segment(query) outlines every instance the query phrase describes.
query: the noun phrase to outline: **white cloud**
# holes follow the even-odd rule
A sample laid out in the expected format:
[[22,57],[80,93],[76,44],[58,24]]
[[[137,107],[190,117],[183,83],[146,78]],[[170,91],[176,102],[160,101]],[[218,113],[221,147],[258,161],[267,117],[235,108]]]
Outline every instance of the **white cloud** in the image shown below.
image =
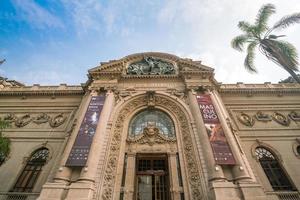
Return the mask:
[[36,3],[32,0],[13,0],[12,2],[16,9],[17,13],[22,19],[26,21],[31,25],[35,26],[37,28],[42,29],[50,27],[55,28],[64,28],[64,26],[62,22],[59,18],[52,14],[47,10]]
[[[271,24],[280,19],[282,16],[300,11],[300,2],[297,0],[289,0],[289,3],[276,0],[263,0],[256,3],[252,0],[186,0],[184,1],[176,0],[166,2],[156,17],[159,24],[167,26],[174,31],[176,29],[182,29],[183,31],[172,37],[184,39],[186,44],[190,44],[187,48],[179,50],[182,55],[189,55],[198,59],[202,60],[202,63],[215,68],[216,76],[217,80],[223,82],[263,82],[268,81],[277,82],[289,75],[284,70],[264,57],[259,55],[260,51],[257,51],[256,66],[259,72],[258,74],[250,74],[245,70],[243,66],[245,54],[237,52],[230,47],[230,42],[233,37],[241,33],[237,27],[238,21],[245,20],[250,22],[254,21],[258,10],[263,4],[270,3],[275,3],[277,10],[277,14],[271,16],[270,23]],[[299,24],[280,32],[288,35],[286,39],[293,43],[300,52],[300,39],[296,33],[300,30]],[[180,37],[184,34],[186,38]]]
[[101,30],[101,18],[102,6],[99,1],[95,0],[87,0],[83,1],[79,0],[61,0],[68,14],[71,15],[74,24],[76,28],[76,30],[79,35],[87,32],[91,30],[95,30],[97,31]]

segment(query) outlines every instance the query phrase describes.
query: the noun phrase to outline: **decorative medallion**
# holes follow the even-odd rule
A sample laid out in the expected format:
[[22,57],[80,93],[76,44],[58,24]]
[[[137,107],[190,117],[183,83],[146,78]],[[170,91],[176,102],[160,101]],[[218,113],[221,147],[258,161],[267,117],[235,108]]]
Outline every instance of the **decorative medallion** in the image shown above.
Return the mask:
[[255,119],[256,117],[257,121],[261,121],[265,122],[272,121],[272,119],[270,115],[262,112],[263,111],[259,111],[255,114]]
[[242,112],[238,117],[237,115],[238,120],[243,124],[246,126],[252,127],[253,126],[255,122],[253,118],[247,114]]
[[292,111],[288,114],[289,118],[290,118],[294,121],[300,121],[300,114],[295,111]]
[[289,126],[290,122],[290,119],[284,115],[280,113],[276,112],[274,112],[274,115],[273,113],[272,117],[274,120],[275,121],[280,124],[285,126]]
[[160,133],[159,129],[153,124],[150,124],[146,127],[145,127],[142,134],[137,136],[138,137],[129,137],[127,140],[128,143],[148,144],[151,146],[154,144],[170,143],[174,143],[176,142],[176,138],[174,137],[168,138],[170,137],[165,137],[164,135]]
[[130,64],[127,69],[127,74],[130,75],[158,75],[175,74],[175,69],[173,64],[160,59],[155,57],[147,56],[148,57],[144,57],[143,60],[136,62]]

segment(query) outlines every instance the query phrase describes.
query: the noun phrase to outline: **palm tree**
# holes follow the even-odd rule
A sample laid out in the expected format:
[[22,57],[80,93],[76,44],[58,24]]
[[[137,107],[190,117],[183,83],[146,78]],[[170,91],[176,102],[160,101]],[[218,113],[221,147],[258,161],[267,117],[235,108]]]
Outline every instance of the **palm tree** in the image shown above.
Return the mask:
[[243,51],[245,44],[247,44],[247,54],[244,63],[245,68],[250,72],[258,72],[254,65],[255,50],[258,46],[258,48],[262,54],[275,63],[284,69],[300,84],[300,79],[295,72],[298,71],[298,56],[296,48],[290,43],[279,39],[286,35],[276,35],[272,32],[276,30],[281,30],[287,27],[296,23],[300,23],[300,13],[295,13],[291,15],[285,16],[276,23],[272,27],[268,27],[267,22],[269,18],[275,11],[275,6],[271,4],[266,4],[261,7],[258,13],[254,24],[251,24],[245,21],[240,21],[238,24],[239,29],[245,33],[235,37],[231,42],[231,46],[235,49],[239,51]]

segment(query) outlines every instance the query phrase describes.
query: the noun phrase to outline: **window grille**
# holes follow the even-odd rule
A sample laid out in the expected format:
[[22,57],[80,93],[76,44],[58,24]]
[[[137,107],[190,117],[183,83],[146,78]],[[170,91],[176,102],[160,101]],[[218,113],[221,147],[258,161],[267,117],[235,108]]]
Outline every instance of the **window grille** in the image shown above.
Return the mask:
[[136,115],[132,120],[129,127],[129,132],[130,136],[135,136],[139,135],[143,133],[144,128],[146,128],[149,124],[154,125],[159,129],[160,133],[168,137],[174,137],[174,126],[173,122],[169,116],[165,113],[159,110],[144,110]]
[[260,164],[264,171],[272,187],[275,191],[281,190],[285,190],[290,191],[295,190],[295,189],[284,171],[276,158],[270,151],[265,148],[261,147],[257,147],[255,151],[256,156],[260,163]]
[[21,174],[18,178],[17,181],[12,190],[14,192],[31,192],[33,189],[34,185],[38,178],[42,170],[42,168],[45,164],[49,155],[49,150],[46,148],[41,148],[33,152],[31,156],[27,161],[26,165],[23,170]]

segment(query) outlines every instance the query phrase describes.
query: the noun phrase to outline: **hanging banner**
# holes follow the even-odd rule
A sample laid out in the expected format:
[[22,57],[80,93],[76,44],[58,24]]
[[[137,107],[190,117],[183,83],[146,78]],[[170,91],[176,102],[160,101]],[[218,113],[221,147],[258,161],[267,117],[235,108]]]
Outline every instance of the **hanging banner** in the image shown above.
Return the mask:
[[221,125],[214,107],[212,103],[210,95],[206,94],[201,94],[203,95],[197,95],[197,101],[203,118],[204,122],[208,135],[211,146],[213,151],[214,157],[216,164],[225,165],[232,165],[236,164],[235,160],[224,133],[223,129]]
[[85,165],[87,161],[90,149],[94,135],[95,134],[99,119],[104,103],[105,99],[105,95],[100,95],[102,96],[92,96],[86,112],[85,114],[78,133],[70,153],[68,159],[66,163],[66,166],[85,166]]

